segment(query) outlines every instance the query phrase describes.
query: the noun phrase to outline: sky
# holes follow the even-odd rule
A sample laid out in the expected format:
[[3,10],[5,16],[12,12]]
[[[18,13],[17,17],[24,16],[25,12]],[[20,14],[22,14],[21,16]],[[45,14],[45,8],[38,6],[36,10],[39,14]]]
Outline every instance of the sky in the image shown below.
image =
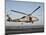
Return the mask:
[[[26,23],[25,25],[43,25],[44,23],[43,24],[44,18],[43,20],[44,15],[43,17],[44,11],[43,7],[44,9],[44,4],[40,2],[32,2],[20,1],[16,1],[10,0],[6,0],[6,15],[9,14],[12,19],[15,19],[20,18],[24,16],[26,16],[26,15],[14,12],[13,12],[9,10],[13,10],[21,12],[28,14],[31,14],[39,5],[40,7],[36,12],[31,15],[34,16],[35,16],[39,18],[39,21],[34,23],[34,24],[29,23],[29,24]],[[15,27],[16,24],[12,23],[10,24],[7,23],[5,24],[10,26],[11,24],[11,26],[14,25]],[[18,25],[19,25],[18,23],[17,26]]]

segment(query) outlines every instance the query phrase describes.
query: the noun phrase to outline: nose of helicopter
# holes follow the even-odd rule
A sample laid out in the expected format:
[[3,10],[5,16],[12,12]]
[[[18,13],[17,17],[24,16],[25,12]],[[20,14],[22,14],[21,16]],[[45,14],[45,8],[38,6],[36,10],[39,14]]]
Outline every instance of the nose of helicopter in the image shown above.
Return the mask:
[[36,17],[32,17],[32,21],[37,21],[40,20]]

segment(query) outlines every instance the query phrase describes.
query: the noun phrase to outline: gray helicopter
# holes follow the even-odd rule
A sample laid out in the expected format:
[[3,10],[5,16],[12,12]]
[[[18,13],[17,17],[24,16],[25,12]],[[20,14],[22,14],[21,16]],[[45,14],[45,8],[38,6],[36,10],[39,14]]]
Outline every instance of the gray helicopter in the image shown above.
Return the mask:
[[30,22],[35,23],[33,22],[40,20],[36,17],[31,15],[34,13],[41,7],[39,5],[31,14],[27,14],[22,12],[11,10],[10,11],[22,14],[27,15],[25,16],[24,16],[19,19],[12,20],[10,16],[8,14],[7,17],[8,17],[7,21],[12,22],[24,22],[29,23]]

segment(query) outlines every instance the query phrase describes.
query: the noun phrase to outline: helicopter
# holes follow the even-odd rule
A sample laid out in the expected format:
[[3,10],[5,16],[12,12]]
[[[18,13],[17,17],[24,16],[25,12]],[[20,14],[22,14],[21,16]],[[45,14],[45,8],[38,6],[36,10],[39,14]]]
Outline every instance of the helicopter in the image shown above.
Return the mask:
[[[27,16],[24,16],[19,19],[12,20],[8,14],[7,17],[8,17],[7,21],[12,22],[24,22],[29,23],[30,22],[35,23],[33,22],[40,20],[36,17],[31,15],[41,7],[39,5],[31,14],[27,14],[22,12],[11,10],[10,11],[22,14],[23,14]],[[34,17],[35,20],[33,20]]]

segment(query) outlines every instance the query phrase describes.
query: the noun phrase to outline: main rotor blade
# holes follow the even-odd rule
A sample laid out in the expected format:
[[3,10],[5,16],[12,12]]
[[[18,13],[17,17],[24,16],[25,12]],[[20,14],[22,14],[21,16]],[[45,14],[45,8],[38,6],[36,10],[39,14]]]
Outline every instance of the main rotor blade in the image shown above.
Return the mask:
[[32,15],[32,14],[40,8],[40,6],[37,7],[39,8],[37,8],[30,14],[28,16]]
[[22,14],[27,15],[27,14],[17,11],[11,10],[11,11]]

